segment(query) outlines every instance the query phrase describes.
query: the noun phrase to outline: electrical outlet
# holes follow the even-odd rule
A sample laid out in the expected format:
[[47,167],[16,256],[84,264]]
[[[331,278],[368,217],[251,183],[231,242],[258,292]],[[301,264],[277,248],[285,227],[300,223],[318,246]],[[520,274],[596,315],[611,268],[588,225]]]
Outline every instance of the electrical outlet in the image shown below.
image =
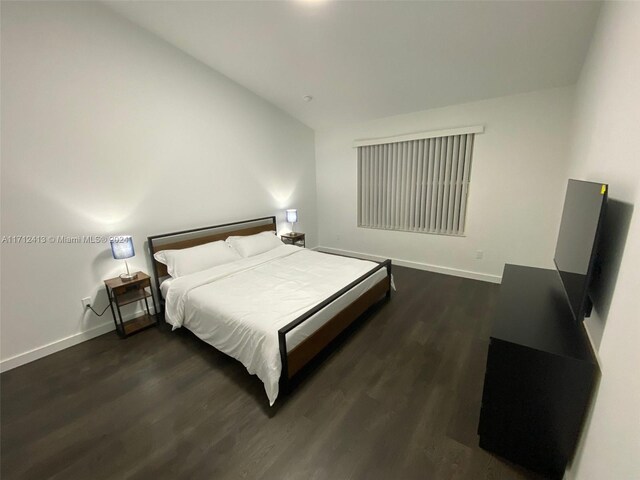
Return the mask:
[[484,254],[483,250],[477,250],[476,253],[476,259],[481,259],[483,258],[483,254]]
[[91,297],[86,297],[81,300],[81,302],[84,309],[85,309],[91,306]]

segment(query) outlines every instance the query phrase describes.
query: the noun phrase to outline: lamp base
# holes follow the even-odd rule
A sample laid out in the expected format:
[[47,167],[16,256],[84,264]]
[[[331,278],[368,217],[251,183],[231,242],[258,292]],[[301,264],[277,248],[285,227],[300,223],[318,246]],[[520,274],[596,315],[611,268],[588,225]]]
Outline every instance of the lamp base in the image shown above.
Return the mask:
[[130,274],[126,273],[119,275],[119,276],[121,280],[126,282],[131,281],[137,278],[138,277],[138,273],[137,272]]

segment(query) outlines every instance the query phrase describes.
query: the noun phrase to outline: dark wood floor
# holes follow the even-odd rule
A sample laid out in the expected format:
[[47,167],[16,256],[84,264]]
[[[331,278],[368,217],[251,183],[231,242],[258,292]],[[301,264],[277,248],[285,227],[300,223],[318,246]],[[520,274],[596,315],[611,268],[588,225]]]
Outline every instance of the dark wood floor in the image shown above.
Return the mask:
[[3,479],[237,479],[521,479],[537,477],[480,449],[476,432],[490,323],[499,286],[404,268],[394,268],[397,291],[390,302],[377,309],[347,333],[319,364],[307,371],[293,392],[270,409],[261,383],[238,363],[183,331],[149,330],[122,341],[110,333],[1,375],[1,474]]

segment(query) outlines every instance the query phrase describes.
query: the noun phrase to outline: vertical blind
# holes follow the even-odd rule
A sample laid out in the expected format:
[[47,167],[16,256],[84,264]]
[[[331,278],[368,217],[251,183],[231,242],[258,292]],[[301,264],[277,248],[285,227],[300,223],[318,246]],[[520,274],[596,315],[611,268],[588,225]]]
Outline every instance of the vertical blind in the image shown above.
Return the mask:
[[471,167],[474,134],[470,133],[358,147],[358,225],[362,227],[440,234],[464,235],[466,207]]

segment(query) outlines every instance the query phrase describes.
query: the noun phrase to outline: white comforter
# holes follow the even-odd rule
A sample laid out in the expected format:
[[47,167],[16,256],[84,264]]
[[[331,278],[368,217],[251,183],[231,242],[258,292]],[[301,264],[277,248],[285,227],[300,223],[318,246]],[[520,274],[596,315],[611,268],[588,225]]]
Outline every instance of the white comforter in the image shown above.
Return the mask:
[[[166,294],[166,319],[175,329],[183,325],[209,344],[242,362],[251,374],[255,374],[263,381],[271,406],[277,398],[281,366],[277,331],[374,267],[372,262],[321,253],[289,245],[284,245],[265,253],[182,277],[173,280]],[[384,269],[376,273],[386,276]]]

